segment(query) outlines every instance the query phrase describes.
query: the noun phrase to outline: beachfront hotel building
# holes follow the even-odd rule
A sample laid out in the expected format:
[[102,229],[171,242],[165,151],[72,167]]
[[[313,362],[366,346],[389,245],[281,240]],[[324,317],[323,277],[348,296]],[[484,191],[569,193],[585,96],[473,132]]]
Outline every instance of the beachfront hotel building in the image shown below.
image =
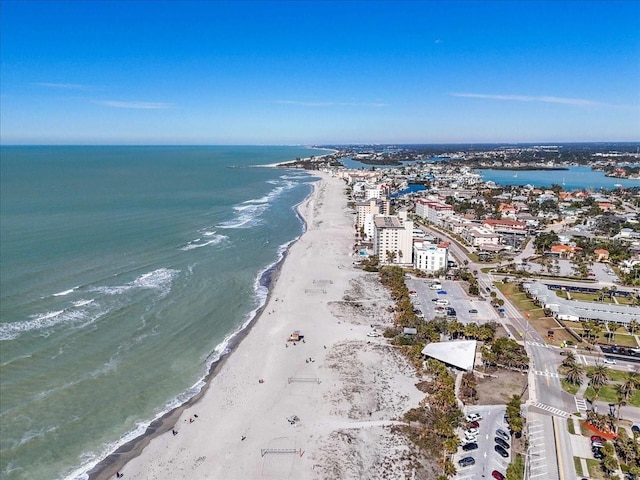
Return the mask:
[[[385,198],[381,199],[373,198],[366,201],[358,202],[356,205],[356,219],[358,231],[364,227],[367,220],[367,215],[371,221],[372,215],[389,215],[390,211],[390,203],[388,199]],[[372,226],[371,230],[373,230]]]
[[447,268],[448,262],[449,243],[445,242],[436,244],[425,242],[414,242],[413,259],[413,264],[414,268],[430,273],[438,271],[442,271]]
[[432,200],[418,199],[415,203],[415,212],[416,214],[432,224],[438,226],[442,226],[444,219],[454,214],[454,210],[452,206],[438,200]]
[[381,264],[412,264],[413,242],[413,222],[407,219],[406,212],[400,212],[400,216],[376,215],[373,218],[374,226],[373,245],[374,255],[378,256]]

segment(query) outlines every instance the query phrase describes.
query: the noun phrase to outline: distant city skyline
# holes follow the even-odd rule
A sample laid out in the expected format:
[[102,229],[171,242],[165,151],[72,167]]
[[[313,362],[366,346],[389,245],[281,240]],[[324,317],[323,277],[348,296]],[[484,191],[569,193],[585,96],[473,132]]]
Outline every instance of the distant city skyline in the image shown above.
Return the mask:
[[1,0],[0,13],[0,144],[279,144],[569,142],[640,142],[640,1],[338,1],[187,1],[75,2]]

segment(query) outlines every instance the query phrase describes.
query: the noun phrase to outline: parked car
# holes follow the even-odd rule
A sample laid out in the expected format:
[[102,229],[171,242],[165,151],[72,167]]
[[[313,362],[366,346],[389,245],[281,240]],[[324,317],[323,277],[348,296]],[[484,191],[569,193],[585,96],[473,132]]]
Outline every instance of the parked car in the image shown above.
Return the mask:
[[467,428],[479,428],[479,423],[478,421],[474,421],[467,424]]
[[509,455],[507,451],[502,447],[500,445],[496,445],[494,448],[494,449],[498,454],[504,458],[507,458]]
[[507,433],[500,429],[497,429],[495,433],[496,433],[496,435],[506,441],[510,441],[510,437]]
[[465,434],[473,435],[477,436],[479,433],[479,429],[477,428],[470,428],[466,430]]
[[477,441],[478,434],[472,434],[467,432],[466,431],[464,436],[466,441],[469,442],[473,442]]
[[593,453],[593,455],[596,460],[600,460],[604,458],[605,456],[603,452],[599,449],[596,449]]
[[458,462],[459,466],[463,467],[470,466],[475,464],[475,459],[472,457],[464,457]]
[[638,425],[633,425],[631,428],[632,432],[639,434],[640,434],[640,426]]
[[612,358],[606,357],[603,359],[603,363],[607,364],[611,364],[615,365],[616,364],[616,360]]
[[562,356],[565,356],[569,354],[570,352],[565,350],[561,350],[559,354]]
[[429,288],[432,290],[440,290],[442,287],[442,285],[440,284],[432,284]]
[[478,449],[478,444],[474,442],[470,442],[463,445],[462,448],[465,451],[472,451]]
[[509,449],[510,447],[508,443],[506,441],[499,437],[495,437],[494,440],[497,445],[499,445],[505,449]]
[[590,441],[593,443],[594,442],[599,442],[604,443],[606,440],[602,437],[597,435],[593,435],[590,437]]
[[482,420],[482,416],[478,413],[469,413],[465,418],[467,422],[479,421]]
[[599,449],[603,447],[604,445],[604,443],[598,441],[594,441],[593,443],[592,441],[592,450],[597,448]]
[[380,337],[381,335],[380,333],[376,331],[374,331],[367,333],[367,336],[370,337]]
[[476,309],[470,309],[469,312],[471,314],[477,314],[478,312],[478,310]]
[[492,477],[497,480],[504,480],[505,478],[505,476],[500,472],[496,470],[495,469],[492,473]]
[[492,290],[488,287],[486,287],[486,292],[490,292]]

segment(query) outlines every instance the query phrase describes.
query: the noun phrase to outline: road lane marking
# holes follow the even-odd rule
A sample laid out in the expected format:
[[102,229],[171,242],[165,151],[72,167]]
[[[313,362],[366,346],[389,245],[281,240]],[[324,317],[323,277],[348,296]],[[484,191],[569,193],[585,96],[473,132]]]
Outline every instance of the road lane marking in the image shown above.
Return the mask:
[[564,468],[562,457],[562,452],[559,443],[557,422],[555,417],[552,417],[552,421],[554,432],[554,436],[557,455],[558,467],[559,476],[560,480],[564,480],[565,478],[563,467]]
[[555,416],[566,418],[570,416],[570,413],[564,411],[554,407],[538,402],[535,402],[530,405],[533,407],[535,407],[553,414]]

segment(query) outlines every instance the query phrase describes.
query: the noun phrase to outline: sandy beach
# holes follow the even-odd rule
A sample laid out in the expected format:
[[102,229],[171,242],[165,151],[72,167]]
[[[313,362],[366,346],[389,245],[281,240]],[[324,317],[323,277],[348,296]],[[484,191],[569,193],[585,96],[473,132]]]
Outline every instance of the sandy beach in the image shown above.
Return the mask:
[[[414,387],[417,380],[413,369],[384,339],[366,337],[374,325],[380,330],[393,320],[387,309],[392,303],[387,292],[378,284],[377,275],[353,268],[353,212],[347,208],[343,181],[321,173],[313,193],[298,209],[307,222],[307,232],[290,248],[264,309],[250,331],[213,377],[208,388],[199,400],[182,411],[173,428],[151,440],[139,455],[119,470],[129,479],[253,479],[410,478],[411,450],[402,437],[392,432],[392,427],[406,410],[417,406],[424,395]],[[294,330],[299,330],[305,340],[296,342],[286,341]],[[94,478],[115,478],[115,469],[105,469]]]

